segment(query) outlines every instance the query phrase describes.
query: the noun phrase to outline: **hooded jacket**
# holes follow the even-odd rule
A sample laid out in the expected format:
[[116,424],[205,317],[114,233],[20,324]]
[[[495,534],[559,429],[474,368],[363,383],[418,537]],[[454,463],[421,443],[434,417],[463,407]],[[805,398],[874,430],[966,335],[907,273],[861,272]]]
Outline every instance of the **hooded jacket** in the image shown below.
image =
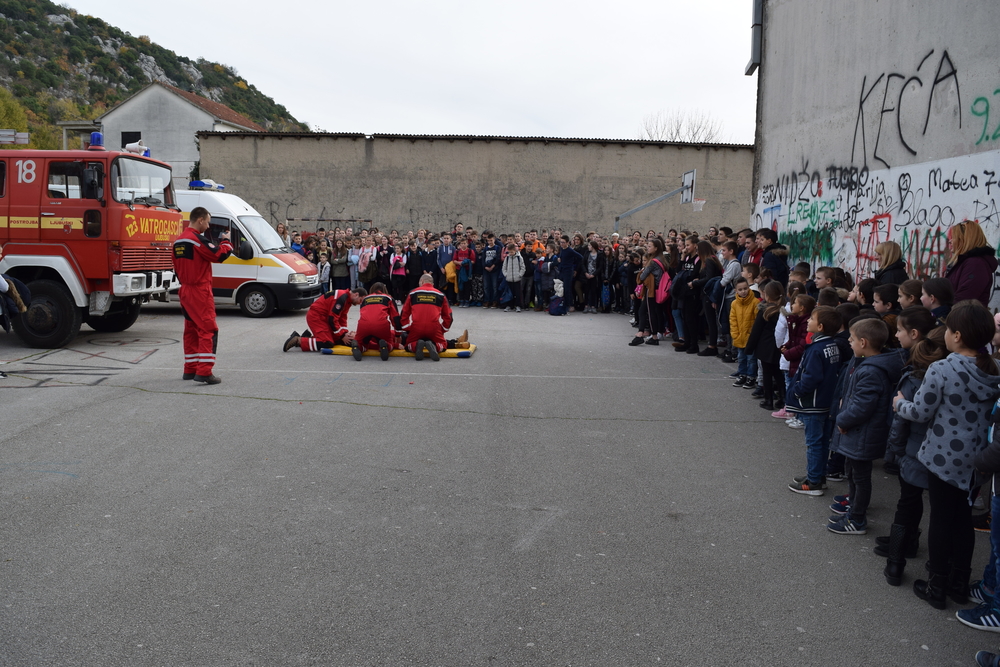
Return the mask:
[[977,454],[987,446],[990,413],[1000,390],[1000,376],[986,374],[977,367],[975,359],[952,352],[946,359],[932,363],[928,368],[922,384],[911,401],[901,400],[895,408],[899,416],[910,421],[930,424],[916,457],[938,478],[962,490],[970,490],[975,483],[973,462]]
[[761,268],[767,268],[771,271],[772,277],[784,286],[787,286],[789,275],[789,270],[787,262],[787,258],[789,253],[787,247],[779,243],[774,243],[764,249],[760,264]]
[[946,277],[952,284],[954,291],[954,303],[967,299],[975,299],[980,301],[984,306],[989,307],[990,296],[994,282],[994,274],[998,266],[995,249],[988,247],[979,247],[971,250],[959,256],[955,264],[949,268]]
[[756,317],[759,300],[752,290],[744,298],[737,296],[731,304],[729,316],[730,332],[733,342],[733,347],[742,349],[746,347]]
[[898,285],[907,280],[906,263],[904,259],[900,259],[888,266],[875,271],[874,278],[880,285],[893,284]]
[[[892,412],[892,401],[904,364],[904,358],[899,350],[889,350],[875,356],[855,359],[855,363],[850,367],[835,423],[838,428],[834,433],[831,448],[849,458],[861,461],[875,460],[884,456]],[[846,433],[839,433],[842,428]]]

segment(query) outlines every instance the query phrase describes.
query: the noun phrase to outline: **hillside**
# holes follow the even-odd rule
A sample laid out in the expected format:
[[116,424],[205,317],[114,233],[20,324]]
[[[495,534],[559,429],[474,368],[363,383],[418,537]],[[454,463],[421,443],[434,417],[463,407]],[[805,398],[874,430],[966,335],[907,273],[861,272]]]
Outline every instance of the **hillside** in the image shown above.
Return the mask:
[[7,91],[0,91],[0,125],[10,128],[15,124],[27,124],[13,129],[32,132],[32,146],[43,148],[61,147],[61,133],[54,123],[64,120],[85,120],[95,118],[147,85],[151,80],[160,80],[224,104],[272,131],[308,131],[306,126],[240,76],[233,68],[201,59],[191,60],[153,43],[145,36],[135,37],[101,20],[44,0],[0,0],[0,85]]

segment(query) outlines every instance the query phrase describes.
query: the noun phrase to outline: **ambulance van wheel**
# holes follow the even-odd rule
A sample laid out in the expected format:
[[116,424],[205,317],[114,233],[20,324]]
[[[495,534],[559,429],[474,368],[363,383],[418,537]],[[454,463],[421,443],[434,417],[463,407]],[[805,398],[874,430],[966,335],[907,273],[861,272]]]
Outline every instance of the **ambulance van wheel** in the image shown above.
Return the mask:
[[264,286],[253,285],[243,289],[238,299],[239,306],[244,316],[258,318],[269,317],[275,309],[276,305],[275,298],[269,289]]
[[37,280],[28,284],[32,299],[27,311],[11,320],[16,332],[29,347],[47,349],[60,348],[68,344],[78,335],[82,322],[82,309],[76,306],[70,293],[62,284],[49,280]]
[[90,327],[99,332],[119,332],[124,331],[131,327],[136,321],[139,315],[141,304],[137,299],[124,305],[124,310],[119,312],[110,313],[103,316],[87,316],[86,322]]

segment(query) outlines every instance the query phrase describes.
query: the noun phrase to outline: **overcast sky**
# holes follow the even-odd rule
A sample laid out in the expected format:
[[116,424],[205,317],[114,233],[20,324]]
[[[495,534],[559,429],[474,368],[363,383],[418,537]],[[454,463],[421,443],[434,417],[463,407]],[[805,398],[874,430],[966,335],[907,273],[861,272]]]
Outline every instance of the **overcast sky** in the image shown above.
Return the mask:
[[752,0],[707,0],[527,1],[521,0],[344,2],[337,0],[293,0],[285,3],[223,0],[154,2],[147,0],[67,0],[64,4],[193,59],[201,58],[226,64],[313,129],[337,132],[635,138],[644,117],[661,109],[708,113],[723,124],[723,142],[753,143],[757,77],[742,74],[750,54]]

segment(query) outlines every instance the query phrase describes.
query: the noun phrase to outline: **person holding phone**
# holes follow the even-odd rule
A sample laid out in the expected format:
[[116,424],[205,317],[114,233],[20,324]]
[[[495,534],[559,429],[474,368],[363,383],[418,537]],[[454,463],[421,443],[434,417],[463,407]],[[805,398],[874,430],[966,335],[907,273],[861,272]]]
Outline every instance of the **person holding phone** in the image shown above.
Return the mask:
[[222,380],[213,374],[218,341],[218,328],[216,323],[214,297],[212,291],[212,263],[222,262],[233,253],[228,230],[220,234],[218,244],[213,243],[206,235],[210,225],[210,215],[206,208],[197,207],[190,213],[190,224],[173,243],[173,263],[175,272],[181,284],[179,295],[184,321],[183,345],[184,349],[184,367],[182,379],[209,384],[219,384]]

